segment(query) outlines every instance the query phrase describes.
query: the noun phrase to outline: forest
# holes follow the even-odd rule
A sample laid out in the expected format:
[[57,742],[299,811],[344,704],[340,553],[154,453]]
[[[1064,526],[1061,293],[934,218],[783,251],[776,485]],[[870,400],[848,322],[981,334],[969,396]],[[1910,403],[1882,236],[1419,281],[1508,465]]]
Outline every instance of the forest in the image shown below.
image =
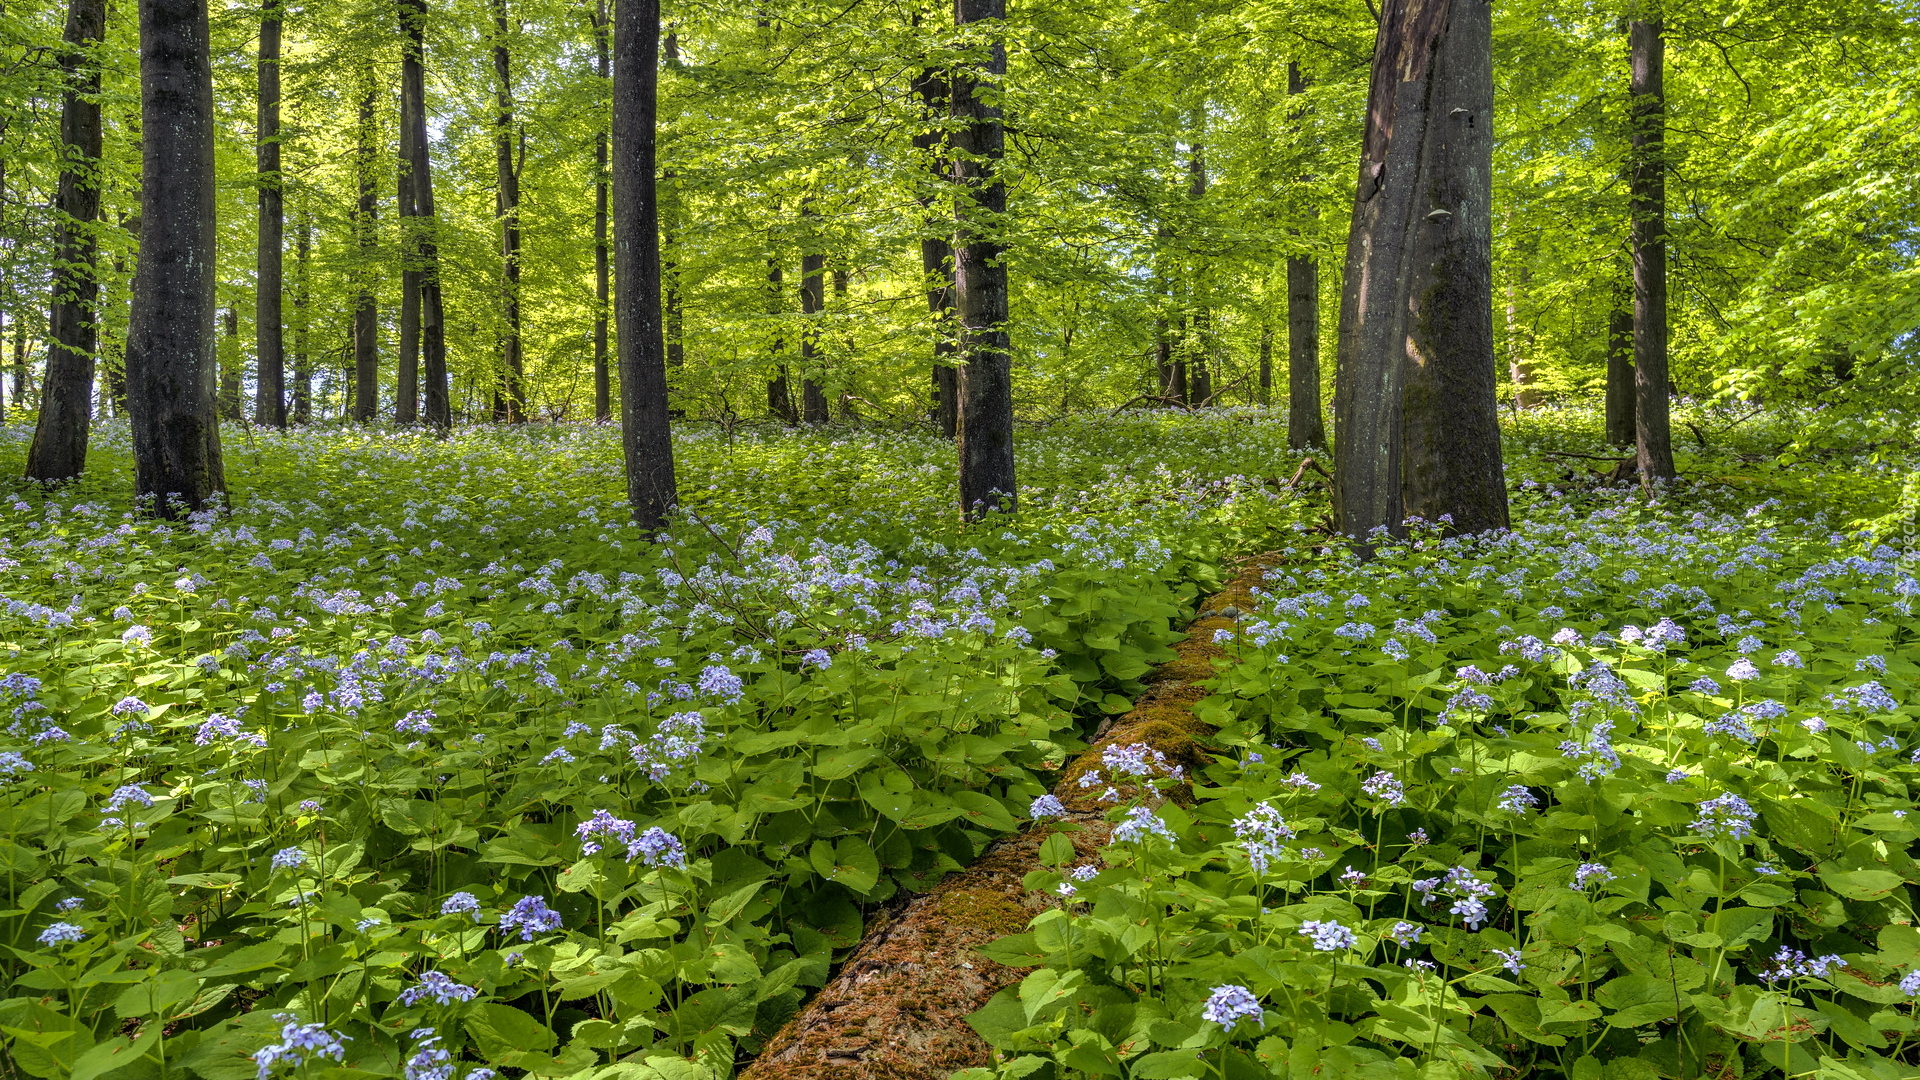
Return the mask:
[[0,18],[0,1077],[42,1080],[1707,1080],[1912,1080],[1920,1071],[1920,0],[1168,0],[1059,6],[990,0],[578,0],[7,0]]

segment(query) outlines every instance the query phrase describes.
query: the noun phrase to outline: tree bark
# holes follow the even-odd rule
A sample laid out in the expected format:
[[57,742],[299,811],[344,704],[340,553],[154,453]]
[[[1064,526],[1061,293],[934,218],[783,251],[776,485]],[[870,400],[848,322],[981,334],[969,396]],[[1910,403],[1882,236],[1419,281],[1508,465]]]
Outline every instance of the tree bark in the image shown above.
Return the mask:
[[27,386],[28,382],[27,341],[25,320],[17,315],[14,320],[14,338],[13,377],[10,409],[17,413],[27,408]]
[[1637,439],[1635,417],[1634,317],[1630,297],[1621,295],[1625,290],[1618,290],[1608,318],[1605,430],[1608,443],[1614,446],[1633,446]]
[[998,235],[1006,204],[1005,186],[996,173],[1004,148],[1002,113],[996,99],[1006,71],[1006,52],[1000,29],[1005,17],[1005,0],[955,0],[955,24],[960,29],[984,23],[991,42],[982,61],[955,69],[950,89],[952,114],[955,120],[953,176],[958,186],[957,227],[953,244],[961,411],[958,433],[960,499],[963,513],[974,520],[993,510],[1012,513],[1017,505],[1014,452],[1010,346],[1005,324],[1008,314],[1008,282]]
[[[1317,261],[1308,255],[1288,258],[1288,362],[1289,372],[1288,433],[1290,449],[1300,450],[1327,445],[1321,397],[1320,352],[1320,299]],[[1288,67],[1289,95],[1305,94],[1308,83],[1297,62],[1290,62]],[[1304,117],[1304,109],[1295,109],[1292,115],[1297,122]],[[1317,209],[1309,208],[1308,214],[1317,217]]]
[[768,402],[770,413],[788,424],[798,423],[799,414],[792,397],[788,367],[785,358],[785,341],[776,318],[783,313],[785,300],[783,271],[776,256],[770,254],[767,259],[768,314],[775,317],[775,331],[769,349],[775,361],[775,376],[768,383]]
[[[594,333],[594,405],[596,422],[606,422],[612,419],[608,340],[608,324],[610,308],[610,276],[608,236],[609,199],[608,176],[608,132],[603,129],[596,132],[595,212],[595,249],[596,301]],[[596,73],[604,85],[610,78],[609,34],[610,30],[607,0],[597,0],[593,19],[596,65]]]
[[1517,280],[1509,284],[1507,290],[1506,316],[1509,375],[1513,388],[1515,409],[1535,408],[1544,402],[1544,398],[1536,386],[1537,380],[1531,353],[1533,343],[1531,335],[1523,325],[1519,309],[1520,299],[1531,282],[1531,268],[1523,262],[1516,273]]
[[1507,526],[1508,514],[1499,443],[1492,335],[1491,254],[1491,20],[1488,0],[1388,0],[1383,7],[1370,84],[1367,127],[1345,271],[1336,393],[1335,506],[1337,527],[1363,543],[1377,528],[1399,534],[1409,516],[1448,522],[1452,532],[1470,533]]
[[1637,465],[1644,484],[1673,478],[1676,474],[1670,438],[1668,348],[1668,299],[1666,258],[1664,120],[1664,42],[1662,22],[1658,18],[1648,21],[1635,20],[1630,25],[1632,149],[1630,188],[1634,298],[1633,353]]
[[293,382],[291,390],[291,420],[304,425],[311,420],[312,371],[308,349],[308,320],[310,316],[310,263],[312,232],[311,210],[303,206],[296,218],[295,261],[295,277],[293,291],[294,312],[291,327],[293,338]]
[[659,0],[621,0],[616,9],[613,54],[612,190],[615,233],[619,372],[622,389],[623,448],[629,498],[635,520],[645,529],[659,529],[677,502],[662,326],[658,215],[656,199],[656,113],[658,76]]
[[[807,424],[825,424],[828,420],[828,406],[822,383],[820,339],[818,317],[824,306],[825,254],[815,249],[819,241],[810,227],[806,232],[807,249],[803,252],[801,264],[800,305],[805,320],[801,340],[802,418]],[[808,219],[817,218],[817,212],[803,202],[802,217]]]
[[212,80],[206,0],[139,0],[142,132],[142,243],[135,276],[126,351],[137,497],[148,511],[170,518],[203,508],[226,487],[214,404],[216,369],[214,333],[215,199]]
[[520,311],[521,245],[519,178],[515,157],[517,142],[513,107],[507,0],[493,0],[494,41],[492,55],[496,79],[495,139],[497,190],[496,210],[501,230],[503,333],[501,344],[502,381],[494,419],[516,424],[525,420],[524,367]]
[[[1205,301],[1206,274],[1203,266],[1195,265],[1189,275],[1192,305],[1185,342],[1189,390],[1187,401],[1191,406],[1209,406],[1213,398],[1211,313]],[[1189,178],[1189,197],[1196,203],[1205,197],[1208,182],[1204,145],[1197,141],[1191,145],[1188,164]],[[1200,125],[1196,119],[1196,132]]]
[[[955,366],[953,256],[950,236],[930,229],[920,240],[923,282],[934,333],[931,378],[932,419],[943,437],[951,439],[957,436],[960,408],[957,370]],[[948,81],[938,69],[923,66],[914,78],[912,88],[922,105],[922,125],[911,141],[925,161],[937,184],[945,184],[947,171],[945,131],[935,121],[945,118],[950,109]],[[933,206],[935,187],[918,200],[924,212]]]
[[48,352],[41,407],[26,464],[25,477],[47,484],[78,478],[84,468],[91,424],[98,335],[98,277],[95,271],[96,248],[95,227],[100,208],[99,162],[103,151],[100,111],[101,65],[95,50],[103,37],[106,15],[105,0],[69,0],[60,59],[64,85],[61,121],[62,166],[56,195],[55,258],[48,326]]
[[1263,324],[1261,328],[1259,351],[1258,392],[1258,402],[1263,407],[1271,405],[1272,371],[1272,328]]
[[[358,120],[357,173],[358,195],[355,218],[355,227],[359,259],[354,324],[353,357],[353,391],[349,415],[356,422],[368,422],[377,415],[378,365],[378,310],[374,286],[378,187],[374,173],[376,92],[370,85],[361,97]],[[407,399],[403,394],[396,404],[397,413]]]
[[242,361],[236,307],[229,306],[224,312],[225,334],[216,351],[220,367],[219,392],[219,410],[221,419],[237,423],[242,419]]
[[284,427],[286,422],[282,300],[284,215],[280,136],[282,0],[264,0],[260,28],[257,81],[257,119],[258,223],[256,265],[256,386],[254,420],[261,426]]
[[[418,351],[425,422],[442,430],[451,428],[451,405],[445,359],[444,323],[436,235],[436,212],[432,186],[424,86],[424,33],[427,16],[426,0],[397,0],[402,30],[406,36],[401,65],[401,149],[406,180],[401,189],[403,248],[409,267],[414,274],[418,309]],[[405,350],[403,306],[403,337],[402,378],[411,360]],[[396,407],[396,419],[402,419],[402,408],[411,413],[411,404]]]

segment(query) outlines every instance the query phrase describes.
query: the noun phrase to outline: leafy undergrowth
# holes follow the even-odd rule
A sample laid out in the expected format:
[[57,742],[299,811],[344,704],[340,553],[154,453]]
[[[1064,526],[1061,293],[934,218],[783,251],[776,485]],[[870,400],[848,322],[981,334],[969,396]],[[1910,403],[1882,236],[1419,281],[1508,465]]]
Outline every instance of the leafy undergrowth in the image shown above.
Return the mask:
[[[954,521],[950,444],[911,434],[687,430],[677,439],[687,514],[656,544],[625,522],[616,431],[589,427],[471,429],[444,441],[378,429],[234,434],[227,445],[232,510],[171,526],[133,515],[124,428],[97,435],[89,480],[50,495],[15,481],[0,509],[0,871],[2,1072],[49,1078],[409,1076],[725,1077],[819,983],[874,904],[956,868],[1005,831],[1092,722],[1119,709],[1227,555],[1278,542],[1320,509],[1279,488],[1294,466],[1281,425],[1259,414],[1074,420],[1022,439],[1023,513],[968,529]],[[17,476],[31,426],[0,429],[0,472]]]
[[[1563,459],[1523,458],[1514,532],[1465,542],[1420,535],[1365,564],[1335,554],[1270,572],[1259,609],[1219,636],[1231,652],[1198,712],[1222,728],[1190,805],[1126,797],[1128,781],[1174,785],[1146,755],[1110,754],[1116,840],[1095,863],[1059,862],[1027,881],[1059,904],[989,951],[997,960],[1039,967],[971,1020],[1002,1059],[965,1077],[1563,1077],[1580,1080],[1759,1076],[1905,1078],[1920,1074],[1920,928],[1916,928],[1920,677],[1920,531],[1894,507],[1912,468],[1863,456],[1834,478],[1762,463],[1787,418],[1714,435],[1725,449],[1682,461],[1696,477],[1654,499],[1597,487]],[[1513,445],[1599,452],[1564,421],[1532,421]]]

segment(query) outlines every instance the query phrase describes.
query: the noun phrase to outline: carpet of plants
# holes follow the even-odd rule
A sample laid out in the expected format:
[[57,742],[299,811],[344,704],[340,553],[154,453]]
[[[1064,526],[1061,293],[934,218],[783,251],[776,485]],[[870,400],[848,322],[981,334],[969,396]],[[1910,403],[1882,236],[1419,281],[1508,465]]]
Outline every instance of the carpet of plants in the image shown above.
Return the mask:
[[[0,502],[0,870],[0,1039],[6,1072],[41,1078],[554,1077],[716,1080],[729,1076],[828,974],[878,904],[933,882],[1021,823],[1101,715],[1119,712],[1234,555],[1277,549],[1289,557],[1233,632],[1206,715],[1222,729],[1191,804],[1122,794],[1156,778],[1151,754],[1114,756],[1116,841],[1099,862],[1035,875],[1059,905],[995,954],[1037,970],[973,1021],[1003,1053],[989,1075],[1122,1077],[1915,1075],[1920,930],[1913,928],[1916,630],[1911,462],[1830,451],[1783,468],[1767,452],[1793,420],[1697,416],[1715,447],[1683,462],[1694,478],[1657,498],[1599,488],[1553,451],[1598,452],[1590,415],[1528,416],[1508,433],[1518,528],[1497,540],[1390,543],[1366,564],[1320,545],[1324,500],[1286,489],[1299,461],[1271,415],[1221,413],[1068,420],[1021,436],[1022,513],[968,528],[953,520],[951,445],[915,434],[688,429],[678,441],[687,512],[658,539],[625,522],[615,431],[578,425],[468,430],[446,440],[376,429],[242,435],[229,440],[230,510],[171,525],[132,513],[123,433],[103,433],[89,481],[50,494],[13,481]],[[16,475],[27,431],[0,430],[0,472]]]

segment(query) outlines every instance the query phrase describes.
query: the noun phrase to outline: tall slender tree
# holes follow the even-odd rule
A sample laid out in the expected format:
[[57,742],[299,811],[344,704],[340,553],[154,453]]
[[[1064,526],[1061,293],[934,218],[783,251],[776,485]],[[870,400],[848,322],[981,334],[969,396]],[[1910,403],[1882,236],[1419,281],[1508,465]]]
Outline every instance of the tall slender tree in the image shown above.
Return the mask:
[[[1300,450],[1326,445],[1321,393],[1320,350],[1320,292],[1317,260],[1311,254],[1290,255],[1287,266],[1288,328],[1288,437],[1290,449]],[[1288,63],[1288,89],[1291,96],[1305,95],[1309,83],[1295,60]],[[1291,110],[1296,131],[1304,132],[1305,108]],[[1308,216],[1317,216],[1317,210],[1309,208]]]
[[358,113],[356,161],[357,187],[355,230],[359,258],[354,319],[352,404],[348,414],[359,423],[372,420],[378,413],[378,346],[379,316],[375,290],[373,260],[377,242],[378,186],[374,168],[377,156],[375,137],[377,93],[369,81],[361,96]]
[[1637,465],[1644,484],[1674,478],[1676,471],[1671,444],[1668,387],[1668,301],[1666,248],[1664,30],[1656,5],[1653,19],[1635,19],[1630,26],[1632,153],[1630,167],[1631,234],[1634,294],[1633,357]]
[[1495,398],[1491,278],[1491,17],[1489,0],[1387,0],[1382,9],[1369,89],[1368,115],[1343,288],[1336,394],[1335,510],[1338,529],[1363,541],[1376,529],[1399,531],[1408,516],[1450,521],[1453,531],[1476,532],[1506,526],[1508,519]]
[[225,334],[221,336],[216,349],[220,369],[218,401],[219,412],[222,419],[238,423],[242,418],[242,362],[237,313],[237,308],[230,305],[224,311]]
[[[442,430],[451,427],[451,403],[446,366],[445,332],[438,250],[436,208],[432,184],[425,93],[424,61],[427,0],[397,0],[404,41],[402,50],[400,144],[405,180],[400,189],[404,265],[413,273],[412,290],[417,306],[417,361],[426,423]],[[405,310],[403,305],[402,378],[413,359],[405,347]],[[405,423],[400,407],[395,417]]]
[[770,253],[767,258],[767,313],[774,318],[774,331],[768,349],[774,360],[774,375],[767,384],[769,411],[776,417],[789,424],[798,423],[799,414],[792,397],[784,334],[780,327],[779,317],[786,311],[783,270],[776,255]]
[[519,166],[515,156],[524,157],[524,132],[515,125],[509,23],[506,0],[492,0],[494,39],[492,51],[496,80],[495,150],[496,154],[496,209],[501,237],[502,293],[501,383],[494,418],[516,423],[525,419],[524,372],[521,315],[521,242]]
[[801,263],[800,306],[805,322],[801,336],[802,418],[808,424],[822,424],[828,421],[828,405],[822,382],[820,336],[817,322],[825,301],[825,255],[819,248],[817,212],[809,199],[803,201],[801,213],[806,225]]
[[1009,293],[1000,232],[1007,192],[997,170],[1005,149],[999,83],[1006,73],[1006,51],[1002,33],[1006,0],[955,0],[955,23],[963,32],[973,27],[985,31],[984,48],[975,47],[975,58],[954,68],[951,81],[953,176],[959,187],[954,251],[956,316],[958,322],[961,412],[958,436],[960,500],[964,514],[976,518],[991,510],[1012,512],[1017,506],[1010,345],[1006,328]]
[[[609,365],[610,270],[608,236],[609,212],[609,178],[608,173],[609,133],[605,126],[596,125],[595,220],[595,275],[596,279],[594,337],[594,413],[596,421],[605,422],[611,419],[611,379]],[[590,16],[594,35],[596,74],[602,86],[610,80],[610,24],[607,0],[597,0]]]
[[303,205],[296,216],[295,237],[295,265],[292,295],[294,311],[291,326],[293,337],[293,380],[291,390],[291,420],[296,423],[308,423],[311,417],[312,373],[308,342],[311,295],[310,264],[312,241],[312,221],[310,209]]
[[1630,446],[1636,445],[1634,351],[1634,317],[1630,289],[1618,289],[1610,309],[1607,342],[1607,368],[1605,402],[1605,431],[1609,445]]
[[99,216],[102,137],[100,109],[101,65],[97,50],[105,32],[105,0],[69,0],[60,61],[64,81],[61,126],[62,159],[55,206],[55,259],[49,319],[48,353],[41,407],[26,466],[26,477],[46,483],[70,480],[83,472],[91,423],[96,361],[99,283],[95,268],[96,249],[95,224]]
[[265,426],[284,427],[286,422],[283,335],[283,251],[284,215],[281,164],[281,89],[280,64],[283,0],[264,0],[260,25],[257,78],[257,125],[258,215],[255,308],[256,366],[255,423]]
[[150,511],[166,517],[201,509],[226,486],[215,405],[215,194],[212,78],[206,0],[139,0],[142,150],[141,249],[136,268],[126,348],[137,496]]
[[[944,218],[930,223],[920,239],[921,267],[928,306],[933,325],[932,414],[934,422],[944,438],[956,437],[959,415],[958,375],[954,362],[955,342],[953,330],[953,260],[950,234],[943,228]],[[921,125],[912,139],[913,147],[923,155],[935,180],[944,181],[947,172],[945,123],[950,110],[948,81],[944,72],[930,65],[918,69],[912,86],[921,103]],[[917,199],[924,212],[933,206],[937,186],[932,185]]]
[[662,325],[656,168],[659,0],[620,0],[616,8],[613,50],[612,190],[615,238],[618,350],[621,388],[622,442],[628,495],[635,521],[644,529],[659,529],[677,502]]

